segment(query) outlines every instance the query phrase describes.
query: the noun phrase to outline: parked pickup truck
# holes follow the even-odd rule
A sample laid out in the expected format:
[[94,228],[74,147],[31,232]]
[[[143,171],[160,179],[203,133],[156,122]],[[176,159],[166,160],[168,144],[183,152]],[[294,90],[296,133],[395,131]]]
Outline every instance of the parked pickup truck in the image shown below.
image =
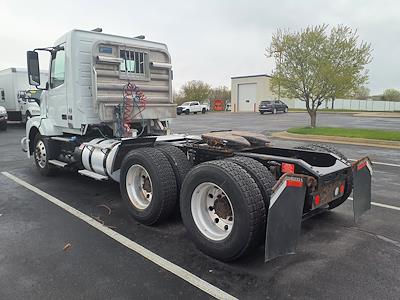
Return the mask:
[[197,112],[201,112],[201,113],[205,114],[207,110],[207,105],[200,104],[200,102],[196,101],[193,101],[189,102],[185,102],[177,107],[177,115],[181,115],[183,113],[188,114],[192,113],[197,114]]

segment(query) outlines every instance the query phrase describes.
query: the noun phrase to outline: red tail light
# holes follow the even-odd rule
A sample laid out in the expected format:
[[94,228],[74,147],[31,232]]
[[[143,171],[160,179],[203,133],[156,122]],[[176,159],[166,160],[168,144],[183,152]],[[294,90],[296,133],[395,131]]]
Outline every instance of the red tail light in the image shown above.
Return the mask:
[[320,203],[320,199],[321,201],[320,197],[321,196],[317,194],[314,198],[314,203],[317,207]]
[[345,186],[343,182],[342,185],[341,183],[339,190],[340,188],[340,193],[343,194],[345,189]]
[[282,173],[294,173],[295,169],[295,165],[293,164],[286,163],[282,163],[281,168]]

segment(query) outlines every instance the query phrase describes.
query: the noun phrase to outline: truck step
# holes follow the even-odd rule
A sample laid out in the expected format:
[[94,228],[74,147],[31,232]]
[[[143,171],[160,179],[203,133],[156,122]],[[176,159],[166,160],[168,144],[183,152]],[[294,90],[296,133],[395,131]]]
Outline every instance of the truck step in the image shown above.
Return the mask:
[[49,160],[49,163],[56,166],[63,168],[68,165],[67,163],[57,160]]
[[106,176],[99,174],[96,173],[85,169],[81,170],[79,170],[78,173],[85,176],[92,178],[96,180],[107,180],[108,178],[108,176]]
[[54,136],[55,137],[50,137],[51,140],[61,141],[64,142],[69,142],[71,141],[70,138],[69,138]]

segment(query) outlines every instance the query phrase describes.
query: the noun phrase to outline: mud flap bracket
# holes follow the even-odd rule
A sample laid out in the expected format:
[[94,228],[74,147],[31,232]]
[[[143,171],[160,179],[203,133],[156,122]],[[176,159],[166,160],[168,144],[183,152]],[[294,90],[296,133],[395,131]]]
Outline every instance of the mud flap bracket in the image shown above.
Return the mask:
[[266,262],[283,255],[295,253],[297,241],[300,234],[306,188],[306,177],[294,174],[286,174],[280,178],[274,188],[271,196],[267,220],[265,252],[265,260]]

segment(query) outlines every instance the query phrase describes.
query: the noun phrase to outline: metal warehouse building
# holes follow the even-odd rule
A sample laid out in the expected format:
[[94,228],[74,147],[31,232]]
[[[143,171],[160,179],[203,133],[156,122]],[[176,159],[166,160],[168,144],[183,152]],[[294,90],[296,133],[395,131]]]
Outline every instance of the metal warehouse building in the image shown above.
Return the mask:
[[274,95],[271,90],[270,86],[270,82],[271,76],[264,74],[259,75],[241,76],[231,78],[231,96],[232,112],[254,112],[258,110],[258,106],[261,100],[269,100],[274,99]]

